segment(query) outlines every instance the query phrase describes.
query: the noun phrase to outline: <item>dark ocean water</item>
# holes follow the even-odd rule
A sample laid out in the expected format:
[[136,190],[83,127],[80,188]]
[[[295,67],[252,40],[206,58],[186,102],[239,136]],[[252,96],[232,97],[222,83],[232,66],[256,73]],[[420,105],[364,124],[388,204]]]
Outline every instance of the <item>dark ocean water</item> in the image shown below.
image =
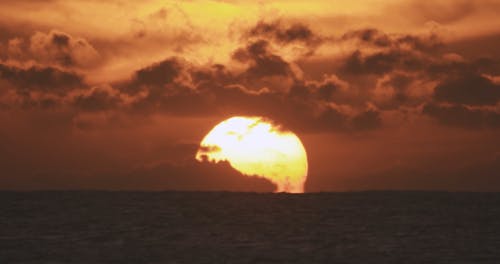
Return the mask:
[[26,193],[0,192],[0,263],[500,263],[500,193],[390,192],[328,193],[306,194],[302,195],[208,192],[34,192]]

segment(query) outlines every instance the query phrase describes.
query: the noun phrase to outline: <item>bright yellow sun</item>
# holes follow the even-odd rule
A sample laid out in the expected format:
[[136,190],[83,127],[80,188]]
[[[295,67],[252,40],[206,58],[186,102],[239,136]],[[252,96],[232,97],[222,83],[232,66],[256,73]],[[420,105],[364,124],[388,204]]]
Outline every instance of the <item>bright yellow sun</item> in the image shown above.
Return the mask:
[[232,167],[245,175],[266,178],[277,186],[276,192],[302,193],[307,176],[308,167],[306,151],[299,138],[293,132],[285,131],[260,117],[243,117],[239,116],[230,118],[216,125],[204,138],[196,155],[196,159],[200,161],[207,159],[211,162],[228,161]]

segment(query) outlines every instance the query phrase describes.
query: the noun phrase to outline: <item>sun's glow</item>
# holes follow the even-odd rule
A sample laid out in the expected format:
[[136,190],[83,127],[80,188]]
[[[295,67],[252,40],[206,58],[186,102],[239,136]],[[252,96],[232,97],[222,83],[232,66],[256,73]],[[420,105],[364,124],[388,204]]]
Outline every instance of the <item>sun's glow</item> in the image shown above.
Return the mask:
[[245,175],[266,178],[277,186],[276,192],[286,192],[299,193],[303,192],[308,168],[306,151],[299,138],[293,133],[289,131],[284,131],[279,127],[261,117],[243,117],[239,116],[230,118],[216,125],[204,138],[196,155],[196,159],[200,161],[207,160],[211,162],[228,161],[232,167]]

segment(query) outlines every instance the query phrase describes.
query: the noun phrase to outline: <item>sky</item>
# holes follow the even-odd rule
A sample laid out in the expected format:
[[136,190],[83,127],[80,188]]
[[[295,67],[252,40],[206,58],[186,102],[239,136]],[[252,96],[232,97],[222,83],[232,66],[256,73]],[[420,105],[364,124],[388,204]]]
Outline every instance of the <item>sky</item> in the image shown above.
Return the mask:
[[294,132],[302,141],[308,154],[309,172],[305,188],[307,192],[332,191],[392,190],[500,191],[500,18],[500,2],[493,0],[448,0],[426,1],[408,0],[290,1],[208,0],[171,1],[73,0],[5,0],[0,2],[0,189],[11,190],[62,189],[273,191],[273,185],[265,180],[241,175],[226,162],[215,164],[194,160],[201,139],[220,121],[236,115],[265,116]]

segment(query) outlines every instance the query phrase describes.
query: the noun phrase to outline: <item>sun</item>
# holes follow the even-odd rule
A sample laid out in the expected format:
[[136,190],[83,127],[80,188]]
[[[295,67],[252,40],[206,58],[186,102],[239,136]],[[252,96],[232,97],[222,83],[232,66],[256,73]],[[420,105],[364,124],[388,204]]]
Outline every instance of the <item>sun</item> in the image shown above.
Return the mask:
[[277,192],[303,193],[308,170],[307,154],[301,141],[293,132],[284,130],[267,119],[260,117],[252,117],[236,116],[223,121],[214,127],[204,138],[196,155],[198,161],[207,160],[211,162],[228,161],[232,167],[247,176],[253,176],[265,178],[275,184]]

